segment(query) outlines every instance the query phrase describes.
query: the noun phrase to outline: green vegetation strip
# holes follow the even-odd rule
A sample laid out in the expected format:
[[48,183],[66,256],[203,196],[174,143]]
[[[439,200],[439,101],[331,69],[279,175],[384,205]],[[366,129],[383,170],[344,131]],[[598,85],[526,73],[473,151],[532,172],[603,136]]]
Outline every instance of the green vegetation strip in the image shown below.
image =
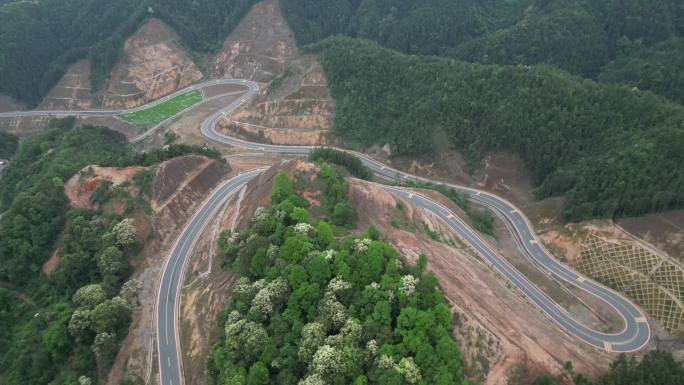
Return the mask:
[[196,90],[178,96],[156,106],[137,112],[122,115],[118,118],[138,126],[148,127],[156,125],[173,116],[197,104],[203,100],[200,92]]

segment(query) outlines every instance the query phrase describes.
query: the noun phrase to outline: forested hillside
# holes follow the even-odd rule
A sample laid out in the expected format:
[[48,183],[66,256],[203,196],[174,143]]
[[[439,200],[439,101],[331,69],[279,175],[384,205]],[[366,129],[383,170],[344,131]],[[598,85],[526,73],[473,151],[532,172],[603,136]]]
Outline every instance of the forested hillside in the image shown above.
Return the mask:
[[[684,37],[684,3],[678,0],[628,0],[606,1],[574,0],[460,0],[454,1],[440,0],[412,1],[350,0],[330,1],[308,0],[282,0],[283,11],[290,23],[300,44],[308,44],[329,36],[341,34],[373,40],[386,47],[396,49],[406,53],[451,56],[474,62],[504,64],[530,64],[547,63],[585,77],[599,78],[608,81],[634,85],[683,102],[682,92],[671,91],[684,89],[684,82],[679,75],[670,76],[667,71],[680,72],[678,62],[662,60],[667,57],[680,57],[684,47],[678,38]],[[600,76],[604,66],[619,58],[621,64],[612,64],[608,75]],[[645,65],[661,75],[646,74],[647,80],[642,80]],[[640,64],[629,63],[633,53]],[[648,59],[651,53],[658,56],[652,60]]]
[[[652,385],[679,384],[684,383],[684,365],[680,362],[675,361],[671,353],[655,350],[645,355],[641,361],[637,361],[634,356],[629,358],[622,354],[612,365],[609,372],[603,375],[594,381],[584,378],[581,374],[576,377],[574,382],[578,385]],[[558,385],[562,382],[558,382],[548,376],[545,376],[532,383],[532,385]]]
[[[90,161],[110,161],[128,156],[125,139],[104,129],[72,129],[68,120],[23,143],[17,155],[17,162],[11,165],[1,180],[4,198],[8,190],[5,185],[15,182],[16,169],[27,178],[26,182],[16,187],[18,195],[0,221],[0,286],[11,289],[0,289],[0,343],[5,347],[0,354],[0,376],[5,384],[21,384],[76,383],[81,376],[98,379],[98,370],[106,372],[118,348],[119,341],[126,335],[130,317],[127,305],[123,299],[115,296],[131,270],[124,253],[128,253],[132,240],[118,241],[116,234],[131,224],[118,225],[122,219],[82,210],[68,210],[62,181]],[[55,241],[64,229],[64,236],[60,263],[51,278],[39,274],[41,265],[48,257]]]
[[[121,216],[97,210],[70,209],[64,190],[64,182],[88,164],[109,166],[152,165],[173,157],[190,153],[217,156],[211,149],[188,146],[173,146],[148,153],[135,153],[122,135],[104,128],[87,127],[73,128],[73,118],[52,123],[50,128],[22,142],[14,160],[0,178],[0,210],[6,210],[0,220],[0,344],[0,380],[7,385],[76,384],[82,375],[97,383],[98,378],[106,374],[119,348],[120,341],[127,335],[130,318],[130,309],[135,293],[134,287],[123,284],[132,272],[127,258],[137,252],[135,223]],[[59,239],[58,263],[49,277],[40,270],[53,251]],[[133,177],[135,184],[146,179]],[[96,198],[101,201],[105,198],[101,194]]]
[[0,85],[0,91],[31,105],[36,105],[64,74],[69,65],[82,58],[89,58],[92,66],[91,79],[95,90],[99,89],[106,80],[113,66],[117,63],[125,39],[137,30],[147,17],[159,17],[173,27],[190,49],[202,52],[207,52],[219,49],[222,41],[248,10],[254,0],[225,1],[215,0],[182,1],[158,0],[42,0],[38,2],[25,2],[9,4],[0,8]]
[[435,135],[445,136],[472,161],[478,161],[485,152],[496,149],[510,150],[521,155],[530,170],[541,197],[564,194],[568,197],[566,219],[576,220],[599,216],[635,215],[684,206],[684,107],[652,94],[593,82],[547,67],[480,65],[451,59],[405,55],[363,40],[335,37],[312,47],[325,69],[338,108],[334,130],[341,136],[358,140],[367,145],[390,143],[396,155],[425,155],[434,152]]
[[18,137],[10,133],[5,132],[0,130],[0,159],[7,159],[12,157],[15,153],[18,147]]
[[[292,180],[283,171],[276,176],[273,191],[272,208],[258,210],[247,229],[239,234],[223,234],[220,244],[225,254],[225,263],[242,276],[234,286],[229,304],[220,320],[223,337],[214,347],[207,364],[210,384],[291,385],[354,384],[420,384],[453,385],[464,384],[461,353],[452,336],[452,315],[433,275],[424,271],[427,262],[424,256],[415,267],[408,266],[389,244],[378,239],[379,233],[373,227],[358,237],[352,237],[345,227],[354,217],[339,218],[337,214],[339,205],[348,206],[347,185],[339,172],[324,164],[317,175],[301,175]],[[299,193],[313,184],[321,188],[321,208],[309,206]]]
[[24,2],[10,4],[0,9],[0,83],[0,91],[32,105],[37,104],[40,100],[60,79],[70,64],[83,57],[89,57],[92,65],[92,77],[96,87],[103,82],[112,66],[116,63],[123,42],[127,36],[133,33],[147,14],[136,0],[45,0],[38,2]]

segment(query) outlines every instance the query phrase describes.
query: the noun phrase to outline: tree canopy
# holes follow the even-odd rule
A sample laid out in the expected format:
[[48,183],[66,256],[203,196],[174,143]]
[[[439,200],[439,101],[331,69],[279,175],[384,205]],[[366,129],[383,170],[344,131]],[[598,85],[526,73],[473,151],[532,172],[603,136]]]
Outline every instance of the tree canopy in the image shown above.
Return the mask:
[[338,135],[366,144],[391,144],[394,155],[429,156],[435,152],[436,141],[445,137],[469,159],[476,161],[490,150],[510,150],[520,155],[531,172],[539,197],[564,194],[567,198],[566,218],[571,220],[641,214],[684,206],[684,138],[684,108],[655,95],[623,87],[610,86],[579,78],[546,66],[502,66],[468,63],[452,59],[406,55],[386,49],[367,41],[348,38],[332,38],[310,47],[326,70],[332,94],[337,103],[334,130]]
[[[219,243],[224,253],[224,263],[241,274],[233,289],[230,301],[219,321],[223,336],[214,347],[207,364],[210,384],[240,383],[253,384],[464,384],[461,354],[451,335],[452,323],[451,311],[431,274],[408,266],[390,245],[377,239],[377,231],[370,231],[353,238],[345,231],[334,237],[325,215],[314,227],[311,223],[315,213],[293,203],[307,185],[308,176],[292,181],[285,173],[279,173],[275,180],[272,208],[259,209],[246,230],[238,234],[223,234]],[[328,181],[328,204],[333,207],[346,202],[346,190],[331,186],[340,182],[337,171],[323,165],[318,176]]]
[[193,1],[167,0],[42,0],[38,2],[22,2],[10,3],[0,8],[0,87],[0,91],[35,106],[63,76],[69,65],[82,58],[90,59],[91,66],[91,81],[94,89],[99,89],[108,78],[110,72],[119,59],[125,40],[136,31],[148,17],[158,17],[172,26],[189,49],[201,52],[216,51],[226,37],[248,11],[254,0],[223,1],[219,0],[197,0]]

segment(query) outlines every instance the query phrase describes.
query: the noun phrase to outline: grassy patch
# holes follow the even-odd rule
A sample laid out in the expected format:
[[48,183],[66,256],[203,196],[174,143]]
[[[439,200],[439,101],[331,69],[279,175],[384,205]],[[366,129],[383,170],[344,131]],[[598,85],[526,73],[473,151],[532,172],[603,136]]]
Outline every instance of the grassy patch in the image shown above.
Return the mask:
[[202,101],[202,97],[200,92],[196,90],[178,96],[156,106],[137,112],[122,115],[118,118],[138,126],[147,127],[156,125],[186,109]]

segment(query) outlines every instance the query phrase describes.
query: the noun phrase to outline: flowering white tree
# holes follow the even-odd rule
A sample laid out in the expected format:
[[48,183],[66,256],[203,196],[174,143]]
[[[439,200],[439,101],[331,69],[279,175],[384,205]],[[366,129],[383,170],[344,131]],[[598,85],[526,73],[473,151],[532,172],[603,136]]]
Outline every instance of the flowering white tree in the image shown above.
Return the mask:
[[337,300],[334,294],[330,292],[326,292],[319,312],[322,316],[324,320],[328,322],[332,328],[337,329],[343,326],[347,318],[345,306]]
[[304,222],[300,222],[295,225],[294,228],[295,233],[302,235],[308,236],[314,233],[314,228],[313,226],[309,224]]
[[412,275],[406,275],[401,278],[401,285],[400,289],[401,293],[405,295],[407,297],[414,293],[418,282],[418,279]]
[[379,369],[390,369],[394,368],[395,364],[393,358],[384,354],[383,353],[378,359],[376,363]]
[[331,279],[328,285],[328,290],[333,293],[337,293],[346,290],[351,289],[352,287],[351,283],[345,281],[340,277],[336,277],[336,278]]
[[115,237],[115,243],[120,246],[124,247],[132,245],[135,241],[136,233],[136,229],[133,218],[128,218],[115,225],[112,231]]
[[378,351],[378,344],[376,340],[375,339],[371,339],[373,340],[368,341],[366,345],[366,349],[369,355],[372,357],[376,356]]
[[92,320],[90,310],[81,308],[75,310],[72,314],[68,327],[70,334],[78,339],[81,339],[87,336],[92,326]]
[[95,338],[92,347],[93,353],[94,351],[96,357],[100,362],[105,361],[105,362],[110,360],[116,352],[117,348],[118,348],[116,339],[116,335],[113,333],[105,332],[103,333],[98,333]]
[[73,302],[78,306],[88,308],[86,309],[91,309],[100,303],[104,302],[106,299],[106,294],[103,288],[98,284],[90,284],[82,287],[78,289],[72,298]]
[[332,262],[335,255],[335,251],[331,249],[327,250],[326,249],[323,253],[324,258],[329,262]]
[[92,380],[88,377],[84,376],[80,376],[78,380],[78,385],[92,385]]
[[362,327],[360,323],[357,319],[351,319],[347,320],[345,324],[340,331],[340,335],[343,337],[346,344],[356,346],[361,338],[362,331]]
[[299,344],[298,357],[301,362],[309,362],[313,355],[324,340],[326,335],[324,325],[318,322],[312,322],[305,325],[302,330],[302,335]]
[[366,238],[363,239],[355,239],[354,241],[353,250],[357,253],[362,253],[367,251],[369,247],[373,240]]
[[262,320],[271,315],[277,307],[281,305],[286,298],[290,288],[284,278],[280,277],[270,282],[266,286],[259,290],[252,300],[249,315],[258,320]]
[[142,285],[140,281],[136,279],[132,279],[124,283],[120,291],[120,297],[126,301],[127,305],[132,308],[139,305],[139,292],[142,287]]
[[416,364],[412,357],[405,357],[400,360],[399,365],[396,365],[395,369],[404,376],[407,382],[414,384],[418,383],[422,378],[420,370]]
[[338,372],[343,368],[342,363],[342,356],[339,350],[329,345],[322,345],[316,352],[313,357],[311,364],[311,370],[316,374],[324,376]]
[[299,381],[298,385],[326,385],[326,383],[324,379],[319,375],[315,374],[313,375],[308,376],[304,379]]
[[257,357],[267,345],[269,340],[267,332],[263,326],[257,323],[242,319],[232,323],[227,323],[225,328],[226,346],[233,352],[237,354],[245,354],[252,358]]

